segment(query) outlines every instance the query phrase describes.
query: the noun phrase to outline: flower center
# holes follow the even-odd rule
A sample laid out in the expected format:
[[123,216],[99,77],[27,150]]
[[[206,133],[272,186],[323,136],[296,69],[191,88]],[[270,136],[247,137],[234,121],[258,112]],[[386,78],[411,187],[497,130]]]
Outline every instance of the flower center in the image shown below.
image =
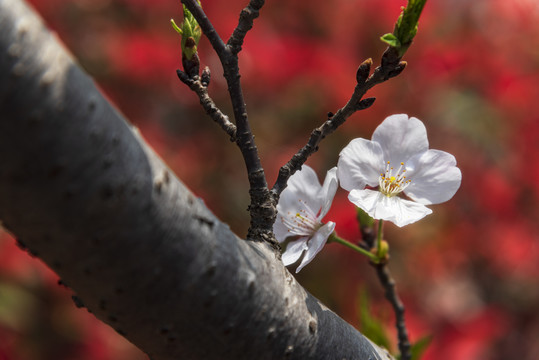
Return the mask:
[[297,235],[308,236],[314,234],[322,225],[317,219],[316,215],[310,208],[305,201],[300,199],[299,202],[303,204],[300,209],[296,213],[291,212],[287,212],[286,216],[281,217],[283,224],[288,228],[288,232]]
[[397,195],[410,185],[411,180],[407,179],[405,175],[406,170],[403,162],[400,163],[400,167],[395,171],[394,166],[393,168],[388,160],[386,165],[386,169],[385,173],[380,174],[379,180],[380,192],[389,197]]

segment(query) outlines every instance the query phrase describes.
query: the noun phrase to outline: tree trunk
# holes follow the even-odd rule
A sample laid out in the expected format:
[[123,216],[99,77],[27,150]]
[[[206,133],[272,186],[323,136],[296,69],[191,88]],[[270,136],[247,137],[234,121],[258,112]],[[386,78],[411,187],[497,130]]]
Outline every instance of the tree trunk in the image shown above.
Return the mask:
[[20,0],[0,0],[0,218],[5,226],[31,254],[40,258],[57,273],[96,317],[108,324],[155,360],[204,359],[387,359],[387,355],[303,289],[288,272],[275,252],[263,242],[241,240],[177,179],[143,140],[135,128],[127,123],[115,108],[106,101],[94,84],[30,9]]

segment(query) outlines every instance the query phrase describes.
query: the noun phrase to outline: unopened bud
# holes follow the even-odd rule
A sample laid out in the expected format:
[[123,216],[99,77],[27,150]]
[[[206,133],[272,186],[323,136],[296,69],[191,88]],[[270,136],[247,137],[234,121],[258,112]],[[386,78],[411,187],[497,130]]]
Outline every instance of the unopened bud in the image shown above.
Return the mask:
[[379,244],[378,254],[379,258],[383,261],[386,260],[386,262],[389,258],[389,245],[387,241],[383,240],[381,240]]
[[366,109],[372,106],[374,103],[376,99],[375,97],[369,97],[358,102],[356,108],[358,111]]
[[356,80],[358,84],[362,84],[366,81],[370,74],[370,70],[373,63],[372,59],[370,58],[366,60],[358,67],[358,69],[356,73]]
[[398,65],[394,66],[396,67],[388,73],[388,78],[390,78],[394,77],[398,75],[406,68],[407,64],[407,62],[405,61],[400,61]]

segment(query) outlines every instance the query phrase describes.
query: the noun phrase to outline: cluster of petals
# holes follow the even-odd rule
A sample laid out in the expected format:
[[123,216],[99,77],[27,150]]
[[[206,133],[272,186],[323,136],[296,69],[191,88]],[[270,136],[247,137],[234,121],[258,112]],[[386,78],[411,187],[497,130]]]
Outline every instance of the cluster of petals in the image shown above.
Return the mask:
[[335,222],[321,223],[322,219],[328,212],[338,187],[336,167],[328,171],[323,185],[321,185],[314,170],[306,165],[303,165],[301,170],[290,177],[287,188],[281,194],[277,207],[278,213],[274,228],[274,233],[278,241],[282,242],[289,237],[296,237],[288,245],[282,256],[283,264],[288,265],[295,263],[305,253],[301,262],[296,271],[297,273],[319,253],[335,228]]
[[402,114],[387,117],[375,130],[371,140],[360,138],[352,140],[342,151],[339,156],[338,166],[328,171],[323,185],[320,184],[314,171],[305,165],[289,179],[288,186],[282,193],[277,207],[278,215],[274,228],[275,237],[280,243],[293,236],[281,258],[286,266],[297,262],[304,253],[302,260],[296,271],[298,272],[319,253],[336,227],[334,222],[322,223],[322,219],[328,212],[339,183],[341,187],[350,192],[347,199],[375,219],[390,221],[401,227],[419,220],[432,212],[426,205],[438,204],[447,201],[456,193],[461,183],[461,174],[452,155],[444,151],[429,149],[426,128],[419,119]]

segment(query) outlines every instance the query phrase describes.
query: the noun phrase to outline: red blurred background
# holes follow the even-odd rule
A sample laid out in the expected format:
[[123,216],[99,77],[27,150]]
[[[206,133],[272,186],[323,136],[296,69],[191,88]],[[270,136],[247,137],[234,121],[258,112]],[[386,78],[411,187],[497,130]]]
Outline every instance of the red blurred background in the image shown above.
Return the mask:
[[[405,59],[409,66],[400,76],[373,89],[368,95],[378,97],[372,108],[353,115],[343,127],[323,142],[320,149],[307,163],[323,174],[336,164],[339,151],[354,137],[369,138],[377,125],[389,114],[406,113],[424,120],[432,147],[453,153],[463,174],[463,186],[449,203],[433,206],[434,213],[418,223],[400,229],[388,225],[385,232],[393,255],[390,265],[407,309],[407,321],[413,342],[426,335],[434,337],[423,359],[539,359],[539,165],[539,88],[539,3],[535,0],[432,0],[427,3],[417,36]],[[204,115],[194,94],[176,78],[175,70],[180,67],[179,38],[169,24],[170,17],[182,21],[179,0],[34,0],[30,1],[106,93],[136,126],[175,173],[242,237],[246,233],[248,196],[246,175],[240,153],[216,124]],[[385,46],[378,37],[390,31],[405,1],[386,0],[284,1],[268,1],[247,37],[241,56],[242,79],[252,126],[270,184],[274,182],[278,170],[306,141],[311,130],[323,122],[328,111],[337,111],[352,93],[357,65],[370,56],[377,64]],[[70,291],[57,284],[58,278],[40,262],[18,249],[9,234],[0,234],[0,360],[146,359],[145,355],[91,315],[73,305]],[[392,311],[383,298],[382,290],[365,259],[332,243],[297,277],[303,285],[347,321],[359,325],[358,296],[361,289],[369,291],[375,315],[383,321],[394,339]],[[228,38],[247,0],[202,0],[205,9],[223,38]],[[199,46],[201,62],[212,69],[211,96],[225,112],[231,114],[221,68],[206,39]],[[339,234],[353,241],[359,237],[354,210],[341,190],[327,219],[336,221]]]

